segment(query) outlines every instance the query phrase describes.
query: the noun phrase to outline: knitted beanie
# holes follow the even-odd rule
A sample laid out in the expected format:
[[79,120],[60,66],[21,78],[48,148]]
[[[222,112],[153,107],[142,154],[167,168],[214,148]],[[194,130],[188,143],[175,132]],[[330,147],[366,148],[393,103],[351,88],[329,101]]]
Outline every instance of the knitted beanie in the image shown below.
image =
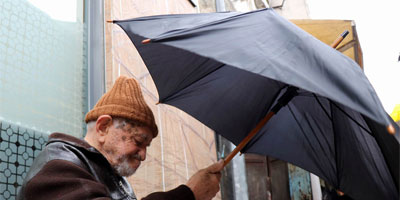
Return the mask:
[[152,132],[154,137],[156,137],[158,133],[157,124],[156,126],[154,116],[151,110],[146,103],[144,99],[139,85],[135,79],[126,77],[121,75],[115,82],[111,90],[104,94],[98,101],[94,108],[88,112],[85,118],[86,124],[90,121],[97,120],[98,117],[102,115],[109,115],[113,117],[117,117],[124,118],[129,120],[136,121],[144,125],[149,128]]

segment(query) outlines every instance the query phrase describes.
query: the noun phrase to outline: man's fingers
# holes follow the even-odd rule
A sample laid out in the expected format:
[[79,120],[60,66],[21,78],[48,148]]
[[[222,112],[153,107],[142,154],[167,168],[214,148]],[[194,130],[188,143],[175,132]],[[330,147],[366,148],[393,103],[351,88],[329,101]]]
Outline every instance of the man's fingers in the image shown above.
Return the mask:
[[215,173],[216,176],[218,180],[218,182],[221,178],[221,173]]
[[214,180],[214,179],[218,182],[219,182],[222,176],[223,175],[219,172],[215,172],[215,173],[208,172],[208,176],[209,178]]
[[208,172],[212,173],[216,173],[221,171],[224,167],[224,160],[222,159],[220,160],[216,163],[213,164],[206,168]]

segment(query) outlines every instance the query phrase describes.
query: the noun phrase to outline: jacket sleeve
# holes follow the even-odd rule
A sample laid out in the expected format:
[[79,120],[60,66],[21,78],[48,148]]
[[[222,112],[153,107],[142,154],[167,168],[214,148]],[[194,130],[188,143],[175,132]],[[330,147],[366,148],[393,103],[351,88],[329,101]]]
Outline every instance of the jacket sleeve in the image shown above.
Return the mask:
[[62,160],[52,160],[45,165],[27,184],[23,196],[27,199],[31,200],[56,199],[73,200],[82,199],[105,200],[110,200],[107,188],[102,184],[97,182],[92,175],[82,168],[70,162]]
[[165,192],[158,192],[152,193],[142,199],[143,200],[195,200],[194,194],[193,193],[190,188],[185,185],[181,185],[176,188],[172,190]]

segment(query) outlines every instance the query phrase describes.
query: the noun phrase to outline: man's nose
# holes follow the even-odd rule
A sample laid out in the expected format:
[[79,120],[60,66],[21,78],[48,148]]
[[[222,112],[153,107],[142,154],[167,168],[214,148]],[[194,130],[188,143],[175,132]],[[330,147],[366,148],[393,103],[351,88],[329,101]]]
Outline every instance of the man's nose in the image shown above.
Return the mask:
[[146,153],[147,149],[145,148],[141,148],[139,152],[139,154],[141,161],[144,161],[146,158]]

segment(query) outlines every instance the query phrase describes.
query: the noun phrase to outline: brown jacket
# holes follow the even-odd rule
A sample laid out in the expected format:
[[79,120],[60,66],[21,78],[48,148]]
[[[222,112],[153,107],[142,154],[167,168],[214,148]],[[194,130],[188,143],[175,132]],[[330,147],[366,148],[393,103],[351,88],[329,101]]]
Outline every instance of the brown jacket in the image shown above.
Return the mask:
[[[37,156],[28,173],[20,190],[17,198],[18,200],[43,199],[68,199],[73,200],[94,199],[99,200],[120,199],[129,200],[136,199],[132,189],[126,179],[116,174],[112,169],[110,165],[103,155],[83,140],[67,135],[59,133],[54,133],[49,136],[49,141],[43,151]],[[175,189],[167,192],[159,192],[153,193],[144,198],[144,200],[150,200],[154,199],[161,200],[180,200],[178,199],[186,200],[195,199],[192,192],[186,185],[181,185]]]

